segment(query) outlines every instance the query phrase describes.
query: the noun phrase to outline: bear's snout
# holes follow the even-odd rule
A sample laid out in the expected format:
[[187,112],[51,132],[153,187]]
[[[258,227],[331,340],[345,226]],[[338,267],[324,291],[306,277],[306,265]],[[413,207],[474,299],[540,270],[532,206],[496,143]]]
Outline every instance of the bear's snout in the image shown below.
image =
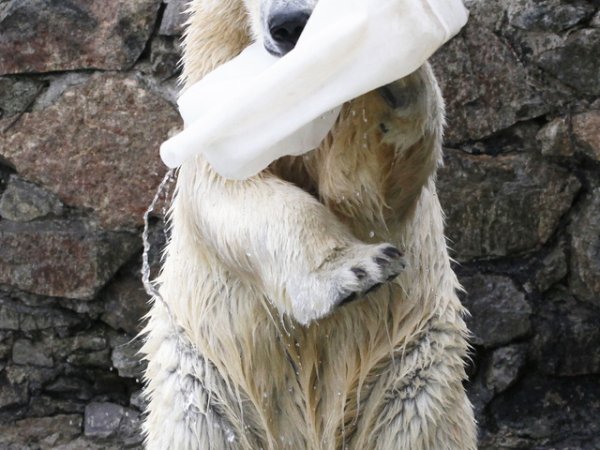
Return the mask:
[[265,49],[276,56],[283,56],[294,48],[310,16],[309,13],[303,10],[293,10],[285,9],[270,14],[268,21],[268,30],[270,39],[265,40]]

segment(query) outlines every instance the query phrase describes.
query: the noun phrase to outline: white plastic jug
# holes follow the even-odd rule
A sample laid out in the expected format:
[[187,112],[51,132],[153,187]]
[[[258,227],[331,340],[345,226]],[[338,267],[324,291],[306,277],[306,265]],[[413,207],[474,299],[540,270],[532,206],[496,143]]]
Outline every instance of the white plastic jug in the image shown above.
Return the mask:
[[281,156],[302,154],[317,147],[332,127],[343,103],[406,76],[418,68],[441,46],[457,33],[467,23],[468,13],[461,0],[320,0],[294,49],[280,59],[270,56],[260,43],[253,44],[236,58],[220,67],[185,92],[178,102],[186,130],[161,145],[161,156],[167,167],[177,167],[192,156],[201,153],[218,173],[227,178],[244,179],[256,174]]

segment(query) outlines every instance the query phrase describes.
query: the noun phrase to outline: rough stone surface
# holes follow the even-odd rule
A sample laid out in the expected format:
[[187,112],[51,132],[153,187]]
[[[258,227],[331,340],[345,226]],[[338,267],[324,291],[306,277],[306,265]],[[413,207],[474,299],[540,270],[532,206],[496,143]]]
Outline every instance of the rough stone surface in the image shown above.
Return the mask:
[[576,145],[588,156],[596,161],[600,161],[600,110],[589,111],[589,112],[576,115],[573,117],[572,122],[573,135]]
[[489,450],[507,448],[516,449],[531,448],[548,450],[553,449],[578,449],[592,450],[600,446],[600,424],[597,420],[600,410],[600,381],[598,377],[586,377],[555,379],[529,376],[513,388],[513,395],[500,397],[491,404],[491,411],[499,430],[493,438],[483,442],[480,448]]
[[140,247],[141,243],[137,238],[127,233],[101,232],[83,222],[73,221],[56,221],[43,223],[19,224],[3,221],[0,226],[0,282],[37,294],[81,299],[92,298],[114,274],[119,267]]
[[79,415],[58,415],[53,417],[23,419],[7,425],[0,425],[0,447],[6,449],[29,449],[40,448],[44,449],[57,448],[68,443],[81,434],[82,422],[82,417]]
[[512,345],[505,347],[499,348],[492,353],[490,363],[486,371],[485,378],[487,387],[497,394],[503,392],[515,383],[526,361],[526,351],[524,345]]
[[509,277],[476,275],[469,277],[463,277],[461,281],[467,293],[463,301],[470,313],[470,317],[467,317],[467,324],[474,335],[473,342],[486,347],[495,347],[510,342],[515,339],[527,335],[531,329],[530,317],[532,310],[525,298],[524,294],[519,291],[513,281]]
[[541,154],[548,156],[572,156],[574,153],[574,149],[569,136],[569,125],[567,120],[563,118],[559,118],[550,122],[540,130],[537,136],[537,139],[540,145]]
[[36,343],[23,339],[15,342],[13,348],[13,355],[12,359],[15,364],[27,365],[28,364],[36,366],[51,367],[54,365],[51,357],[47,355],[44,347],[38,343]]
[[25,111],[39,94],[42,88],[42,83],[29,79],[19,79],[4,77],[0,77],[0,119],[7,118]]
[[474,156],[455,150],[447,150],[446,164],[439,176],[439,194],[446,211],[450,244],[460,262],[475,258],[496,257],[535,250],[545,243],[555,231],[560,219],[570,208],[580,185],[577,179],[566,170],[524,154],[507,154],[494,157],[486,155]]
[[129,446],[142,443],[139,434],[139,413],[133,410],[111,403],[101,402],[103,403],[91,403],[86,407],[84,424],[85,436],[95,438],[104,439],[114,437],[120,438],[125,446]]
[[113,350],[112,357],[112,361],[114,368],[118,370],[119,376],[127,378],[134,378],[138,379],[142,377],[145,366],[140,359],[139,350],[142,344],[141,340],[137,339],[118,346]]
[[149,298],[144,289],[140,279],[138,273],[136,278],[129,276],[118,279],[108,286],[103,295],[105,299],[105,311],[101,319],[115,329],[121,329],[130,334],[134,335],[141,331],[142,325],[141,318],[148,312],[149,306]]
[[562,247],[557,247],[550,252],[544,257],[541,260],[537,270],[534,276],[534,283],[539,291],[543,292],[549,289],[552,285],[566,277],[568,274],[568,267],[566,255]]
[[131,67],[140,56],[150,35],[161,0],[104,0],[100,2],[91,2],[83,0],[58,1],[48,0],[9,0],[2,7],[0,18],[0,74],[6,74],[83,69],[125,69]]
[[593,190],[583,201],[579,209],[572,219],[570,224],[571,238],[570,284],[573,291],[578,298],[600,305],[600,234],[599,230],[600,218],[600,187]]
[[508,44],[504,42],[480,23],[478,18],[473,18],[467,26],[464,32],[436,55],[432,61],[447,103],[449,127],[446,140],[453,143],[482,138],[522,120],[532,117],[546,109],[541,98],[532,88],[529,75]]
[[174,36],[178,36],[182,34],[184,29],[184,24],[188,17],[186,13],[188,2],[187,0],[166,0],[166,6],[160,26],[159,32],[161,35]]
[[0,376],[0,412],[6,409],[20,405],[25,404],[29,398],[27,382],[15,384],[11,383],[6,377]]
[[600,374],[600,315],[600,309],[596,306],[576,301],[562,286],[549,292],[540,303],[534,316],[535,337],[533,341],[532,352],[541,370],[550,375],[571,376],[594,374]]
[[[92,209],[105,228],[117,228],[139,225],[144,212],[153,197],[153,191],[162,178],[165,170],[158,156],[159,145],[178,124],[178,117],[171,105],[143,87],[141,83],[133,77],[105,74],[93,77],[85,83],[66,90],[55,104],[41,111],[27,112],[6,137],[0,135],[0,147],[4,156],[11,161],[21,175],[55,192],[66,205]],[[41,153],[46,157],[39,159]]]
[[600,30],[594,29],[585,29],[576,32],[569,36],[564,46],[542,53],[539,58],[540,67],[567,85],[586,95],[600,95],[600,61]]
[[515,27],[530,31],[562,31],[574,26],[583,20],[590,17],[594,11],[594,7],[590,4],[584,1],[576,1],[572,3],[566,3],[559,0],[546,0],[542,1],[526,0],[509,1],[507,11],[508,20],[511,25]]
[[12,176],[4,193],[0,198],[0,217],[5,219],[14,221],[25,222],[51,215],[60,216],[63,210],[63,207],[59,199],[53,194],[31,183],[26,182],[15,176]]

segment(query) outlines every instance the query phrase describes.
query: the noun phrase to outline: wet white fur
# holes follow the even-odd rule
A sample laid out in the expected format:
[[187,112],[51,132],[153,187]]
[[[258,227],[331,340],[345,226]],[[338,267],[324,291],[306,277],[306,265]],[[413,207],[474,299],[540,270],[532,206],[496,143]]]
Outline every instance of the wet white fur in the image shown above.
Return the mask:
[[[144,424],[147,449],[260,449],[339,450],[344,449],[475,450],[474,414],[462,387],[467,332],[456,292],[459,284],[450,266],[444,235],[443,215],[435,190],[435,170],[441,158],[443,106],[435,78],[427,66],[391,87],[404,100],[393,110],[374,92],[346,105],[339,123],[322,147],[303,158],[285,158],[260,175],[244,182],[222,180],[200,157],[182,166],[170,217],[171,235],[159,281],[161,293],[173,314],[173,321],[160,301],[154,301],[147,323],[144,353],[148,361],[146,393],[150,401]],[[256,0],[193,0],[184,57],[184,80],[189,84],[237,54],[251,39],[250,22],[259,20],[260,3]],[[374,280],[383,273],[373,260],[388,241],[405,252],[406,269],[396,278],[361,300],[336,307],[340,290],[360,288],[351,267],[361,266]]]

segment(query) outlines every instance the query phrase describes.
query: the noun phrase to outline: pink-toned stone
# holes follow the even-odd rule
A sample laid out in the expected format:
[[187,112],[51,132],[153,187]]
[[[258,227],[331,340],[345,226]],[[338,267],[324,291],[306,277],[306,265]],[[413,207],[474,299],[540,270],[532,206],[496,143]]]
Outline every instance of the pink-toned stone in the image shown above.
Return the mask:
[[21,176],[35,182],[56,193],[66,205],[91,209],[104,228],[115,229],[140,226],[144,212],[165,172],[165,168],[159,158],[159,146],[179,125],[179,116],[173,107],[164,99],[146,89],[137,79],[125,75],[104,74],[91,77],[87,82],[67,89],[56,103],[44,110],[27,113],[6,133],[0,136],[0,154],[14,165]]
[[0,284],[6,284],[34,294],[79,299],[92,299],[111,278],[118,269],[140,248],[141,242],[137,236],[127,233],[103,232],[80,221],[49,221],[22,223],[0,221]]
[[3,7],[0,16],[0,75],[31,72],[43,72],[93,68],[102,69],[126,69],[132,66],[140,56],[151,34],[161,2],[160,0],[104,0],[100,1],[78,0],[61,1],[45,0],[9,0]]

